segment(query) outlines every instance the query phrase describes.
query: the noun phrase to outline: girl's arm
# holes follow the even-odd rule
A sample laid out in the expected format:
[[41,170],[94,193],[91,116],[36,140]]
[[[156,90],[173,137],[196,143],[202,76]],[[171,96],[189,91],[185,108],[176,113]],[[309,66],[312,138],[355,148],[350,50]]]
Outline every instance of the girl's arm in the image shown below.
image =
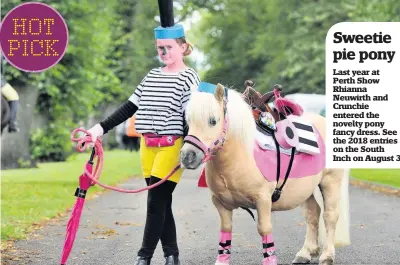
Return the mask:
[[103,129],[103,134],[107,133],[107,132],[120,124],[124,122],[135,114],[138,109],[140,98],[141,96],[144,83],[147,77],[147,75],[146,75],[139,84],[132,95],[130,96],[129,100],[122,105],[111,115],[101,122],[99,123],[100,125]]
[[103,121],[99,123],[103,129],[103,134],[107,133],[107,132],[125,121],[134,115],[138,108],[135,104],[129,100],[126,102],[121,106],[111,115]]
[[187,78],[185,83],[185,87],[183,92],[182,99],[183,117],[183,121],[184,135],[182,136],[187,137],[189,128],[187,123],[186,122],[186,107],[193,89],[197,89],[198,86],[200,82],[200,78],[198,77],[197,73],[193,71]]

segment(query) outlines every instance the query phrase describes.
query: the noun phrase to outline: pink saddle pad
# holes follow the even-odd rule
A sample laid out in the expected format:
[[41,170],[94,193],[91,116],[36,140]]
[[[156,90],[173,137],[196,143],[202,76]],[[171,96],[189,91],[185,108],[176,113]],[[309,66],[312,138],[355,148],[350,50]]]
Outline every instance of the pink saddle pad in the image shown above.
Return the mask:
[[[314,126],[320,150],[320,154],[316,155],[311,155],[304,153],[299,153],[295,155],[290,173],[288,178],[301,178],[319,173],[325,166],[325,144],[318,130]],[[265,150],[260,147],[256,141],[253,155],[259,169],[267,181],[271,182],[276,180],[277,158],[277,154],[275,150]],[[284,180],[290,159],[290,155],[280,152],[280,180]],[[205,177],[205,170],[203,167],[198,182],[198,187],[208,187]]]
[[[316,174],[320,172],[325,166],[325,144],[318,130],[314,127],[316,134],[320,150],[320,154],[316,155],[311,155],[304,153],[299,153],[295,154],[291,170],[288,178],[299,178]],[[276,181],[277,161],[277,152],[274,150],[263,150],[256,141],[254,151],[254,156],[257,165],[259,169],[263,175],[269,182]],[[280,151],[280,180],[284,179],[289,165],[290,159],[290,154],[285,154]]]

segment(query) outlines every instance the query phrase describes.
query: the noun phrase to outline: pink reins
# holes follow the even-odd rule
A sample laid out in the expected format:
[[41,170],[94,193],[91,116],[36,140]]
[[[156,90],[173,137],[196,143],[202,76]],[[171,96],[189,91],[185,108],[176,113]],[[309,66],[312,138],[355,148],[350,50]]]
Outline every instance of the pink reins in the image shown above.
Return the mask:
[[[99,182],[98,180],[100,177],[103,168],[104,158],[104,154],[101,140],[98,138],[94,144],[94,152],[91,158],[91,160],[97,157],[97,161],[95,169],[93,173],[90,172],[89,173],[85,165],[85,173],[91,181],[91,186],[94,186],[95,183],[102,187],[106,189],[113,190],[118,192],[127,193],[137,193],[148,190],[160,185],[170,178],[181,166],[181,163],[177,164],[169,174],[164,178],[160,181],[156,183],[146,187],[134,190],[130,190],[122,189],[106,185]],[[93,143],[91,135],[88,131],[80,128],[76,128],[71,134],[71,140],[77,143],[77,148],[76,146],[78,152],[84,152],[87,147],[87,143]],[[73,138],[77,132],[82,132],[86,134],[85,136],[78,138]]]

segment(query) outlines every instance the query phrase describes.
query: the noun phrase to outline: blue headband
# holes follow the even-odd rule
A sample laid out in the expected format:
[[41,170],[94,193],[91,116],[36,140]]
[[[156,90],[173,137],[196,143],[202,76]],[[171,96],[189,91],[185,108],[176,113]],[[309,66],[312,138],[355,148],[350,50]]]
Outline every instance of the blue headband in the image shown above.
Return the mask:
[[204,92],[214,94],[217,86],[213,84],[205,82],[200,82],[198,86],[198,91],[200,92]]
[[184,37],[184,30],[183,26],[179,24],[175,24],[174,26],[169,27],[165,27],[159,26],[155,28],[154,27],[155,39],[175,39]]
[[[200,82],[198,86],[198,91],[200,92],[204,92],[208,93],[215,94],[215,92],[217,85],[212,84],[210,83],[204,82]],[[225,97],[227,97],[228,91],[226,87],[224,87],[224,93]]]

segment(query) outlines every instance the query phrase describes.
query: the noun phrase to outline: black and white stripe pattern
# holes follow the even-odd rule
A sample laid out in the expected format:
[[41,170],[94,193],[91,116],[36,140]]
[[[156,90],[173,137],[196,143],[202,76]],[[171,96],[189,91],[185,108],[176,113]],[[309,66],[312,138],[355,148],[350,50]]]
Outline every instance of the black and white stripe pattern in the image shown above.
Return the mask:
[[221,255],[226,254],[230,255],[231,253],[231,240],[226,240],[226,241],[224,244],[223,242],[219,242],[218,250],[218,254]]
[[200,82],[198,75],[192,68],[188,68],[179,73],[164,73],[161,68],[155,68],[148,73],[136,89],[129,99],[132,102],[139,108],[136,114],[136,120],[135,125],[137,132],[142,134],[147,133],[157,133],[163,135],[183,135],[184,131],[183,125],[184,121],[183,113],[185,109],[193,89],[197,89],[197,87]]
[[320,153],[320,151],[317,137],[311,122],[307,121],[306,120],[296,116],[292,115],[288,116],[295,127],[299,138],[299,142],[296,147],[297,151],[307,153],[312,155],[316,155]]

